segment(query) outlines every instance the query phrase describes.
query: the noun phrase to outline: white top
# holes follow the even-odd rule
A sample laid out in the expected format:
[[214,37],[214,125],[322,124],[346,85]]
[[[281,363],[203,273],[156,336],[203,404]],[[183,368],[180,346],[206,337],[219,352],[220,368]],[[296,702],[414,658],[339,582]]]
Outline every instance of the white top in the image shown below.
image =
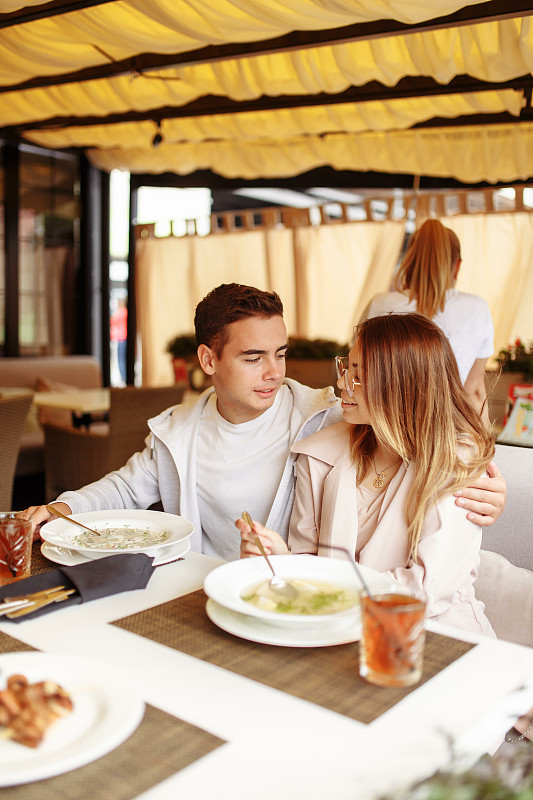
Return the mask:
[[[481,297],[451,289],[447,291],[444,311],[438,311],[433,320],[446,334],[456,358],[462,383],[464,384],[476,359],[490,358],[494,351],[494,329],[489,307]],[[369,306],[367,318],[379,316],[390,312],[399,313],[417,312],[416,301],[410,301],[406,294],[396,291],[376,295]]]
[[253,519],[266,523],[283,473],[290,445],[290,421],[293,405],[290,389],[285,385],[280,389],[272,406],[258,417],[245,423],[233,424],[224,419],[217,410],[215,393],[210,397],[205,407],[198,437],[197,468],[197,492],[203,536],[203,553],[227,560],[238,559],[240,552],[240,536],[234,524],[245,509]]

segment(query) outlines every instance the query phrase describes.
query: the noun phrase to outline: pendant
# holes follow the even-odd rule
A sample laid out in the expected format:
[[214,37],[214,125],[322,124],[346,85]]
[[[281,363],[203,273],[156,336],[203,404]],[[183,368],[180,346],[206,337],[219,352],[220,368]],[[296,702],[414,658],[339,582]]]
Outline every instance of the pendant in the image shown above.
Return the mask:
[[373,486],[377,489],[381,489],[384,485],[385,472],[380,472],[382,473],[378,473],[376,478],[373,482]]

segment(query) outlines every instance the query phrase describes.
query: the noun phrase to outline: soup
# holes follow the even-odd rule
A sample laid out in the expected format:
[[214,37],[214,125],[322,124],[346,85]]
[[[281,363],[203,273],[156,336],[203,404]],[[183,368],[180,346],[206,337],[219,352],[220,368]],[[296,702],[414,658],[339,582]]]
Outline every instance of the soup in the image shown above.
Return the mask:
[[323,581],[308,579],[285,578],[288,583],[298,590],[298,596],[294,598],[285,598],[270,587],[268,579],[246,589],[240,596],[243,600],[265,611],[283,614],[317,615],[338,613],[358,605],[359,599],[357,592],[349,590],[342,586]]
[[144,529],[137,529],[124,526],[98,529],[99,537],[89,532],[77,535],[73,540],[73,544],[85,549],[96,550],[127,550],[154,546],[167,541],[170,535],[168,531],[152,531]]

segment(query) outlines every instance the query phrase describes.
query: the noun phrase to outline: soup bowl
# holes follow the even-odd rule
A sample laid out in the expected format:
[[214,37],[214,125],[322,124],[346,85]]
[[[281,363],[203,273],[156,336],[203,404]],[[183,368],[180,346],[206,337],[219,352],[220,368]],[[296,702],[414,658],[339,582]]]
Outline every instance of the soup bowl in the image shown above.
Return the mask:
[[[128,552],[132,553],[139,552],[151,555],[159,555],[161,551],[189,538],[194,532],[194,524],[183,517],[153,510],[109,510],[105,511],[87,512],[72,515],[73,519],[101,533],[111,530],[124,531],[124,541],[119,541],[113,547],[106,546],[105,536],[100,540],[92,534],[84,534],[83,530],[61,518],[54,519],[41,527],[40,532],[41,538],[46,542],[57,547],[62,547],[82,553],[91,558],[112,554]],[[136,545],[128,544],[128,535],[137,531],[145,531],[147,541]],[[156,541],[161,534],[165,536],[164,540],[151,544],[149,539],[152,535]],[[87,546],[83,544],[86,537],[91,544]]]
[[[293,613],[289,611],[282,612],[258,606],[244,599],[248,595],[261,583],[270,580],[272,574],[264,558],[256,557],[229,562],[212,570],[204,579],[204,592],[215,602],[237,613],[259,618],[263,621],[279,625],[292,625],[297,624],[314,625],[328,623],[351,616],[355,619],[359,619],[359,596],[363,587],[352,564],[347,560],[309,555],[289,555],[285,556],[271,556],[270,560],[277,575],[289,581],[316,582],[320,584],[327,584],[330,591],[342,590],[352,596],[353,600],[348,608],[327,613]],[[393,586],[387,577],[372,569],[358,566],[371,591],[387,591]]]

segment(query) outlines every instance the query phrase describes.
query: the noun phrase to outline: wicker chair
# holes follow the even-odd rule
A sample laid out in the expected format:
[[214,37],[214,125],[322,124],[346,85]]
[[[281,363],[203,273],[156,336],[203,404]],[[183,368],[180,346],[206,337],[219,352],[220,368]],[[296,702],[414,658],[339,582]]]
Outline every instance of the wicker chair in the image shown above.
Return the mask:
[[32,394],[28,393],[9,397],[0,398],[0,472],[1,476],[0,487],[0,511],[10,511],[12,502],[14,478],[18,459],[21,438],[26,420],[32,403]]
[[181,403],[186,387],[185,383],[162,388],[142,387],[111,388],[109,422],[104,431],[89,431],[45,425],[45,493],[47,503],[64,491],[77,489],[122,466],[132,454],[144,448],[144,441],[148,433],[147,420],[169,407]]

